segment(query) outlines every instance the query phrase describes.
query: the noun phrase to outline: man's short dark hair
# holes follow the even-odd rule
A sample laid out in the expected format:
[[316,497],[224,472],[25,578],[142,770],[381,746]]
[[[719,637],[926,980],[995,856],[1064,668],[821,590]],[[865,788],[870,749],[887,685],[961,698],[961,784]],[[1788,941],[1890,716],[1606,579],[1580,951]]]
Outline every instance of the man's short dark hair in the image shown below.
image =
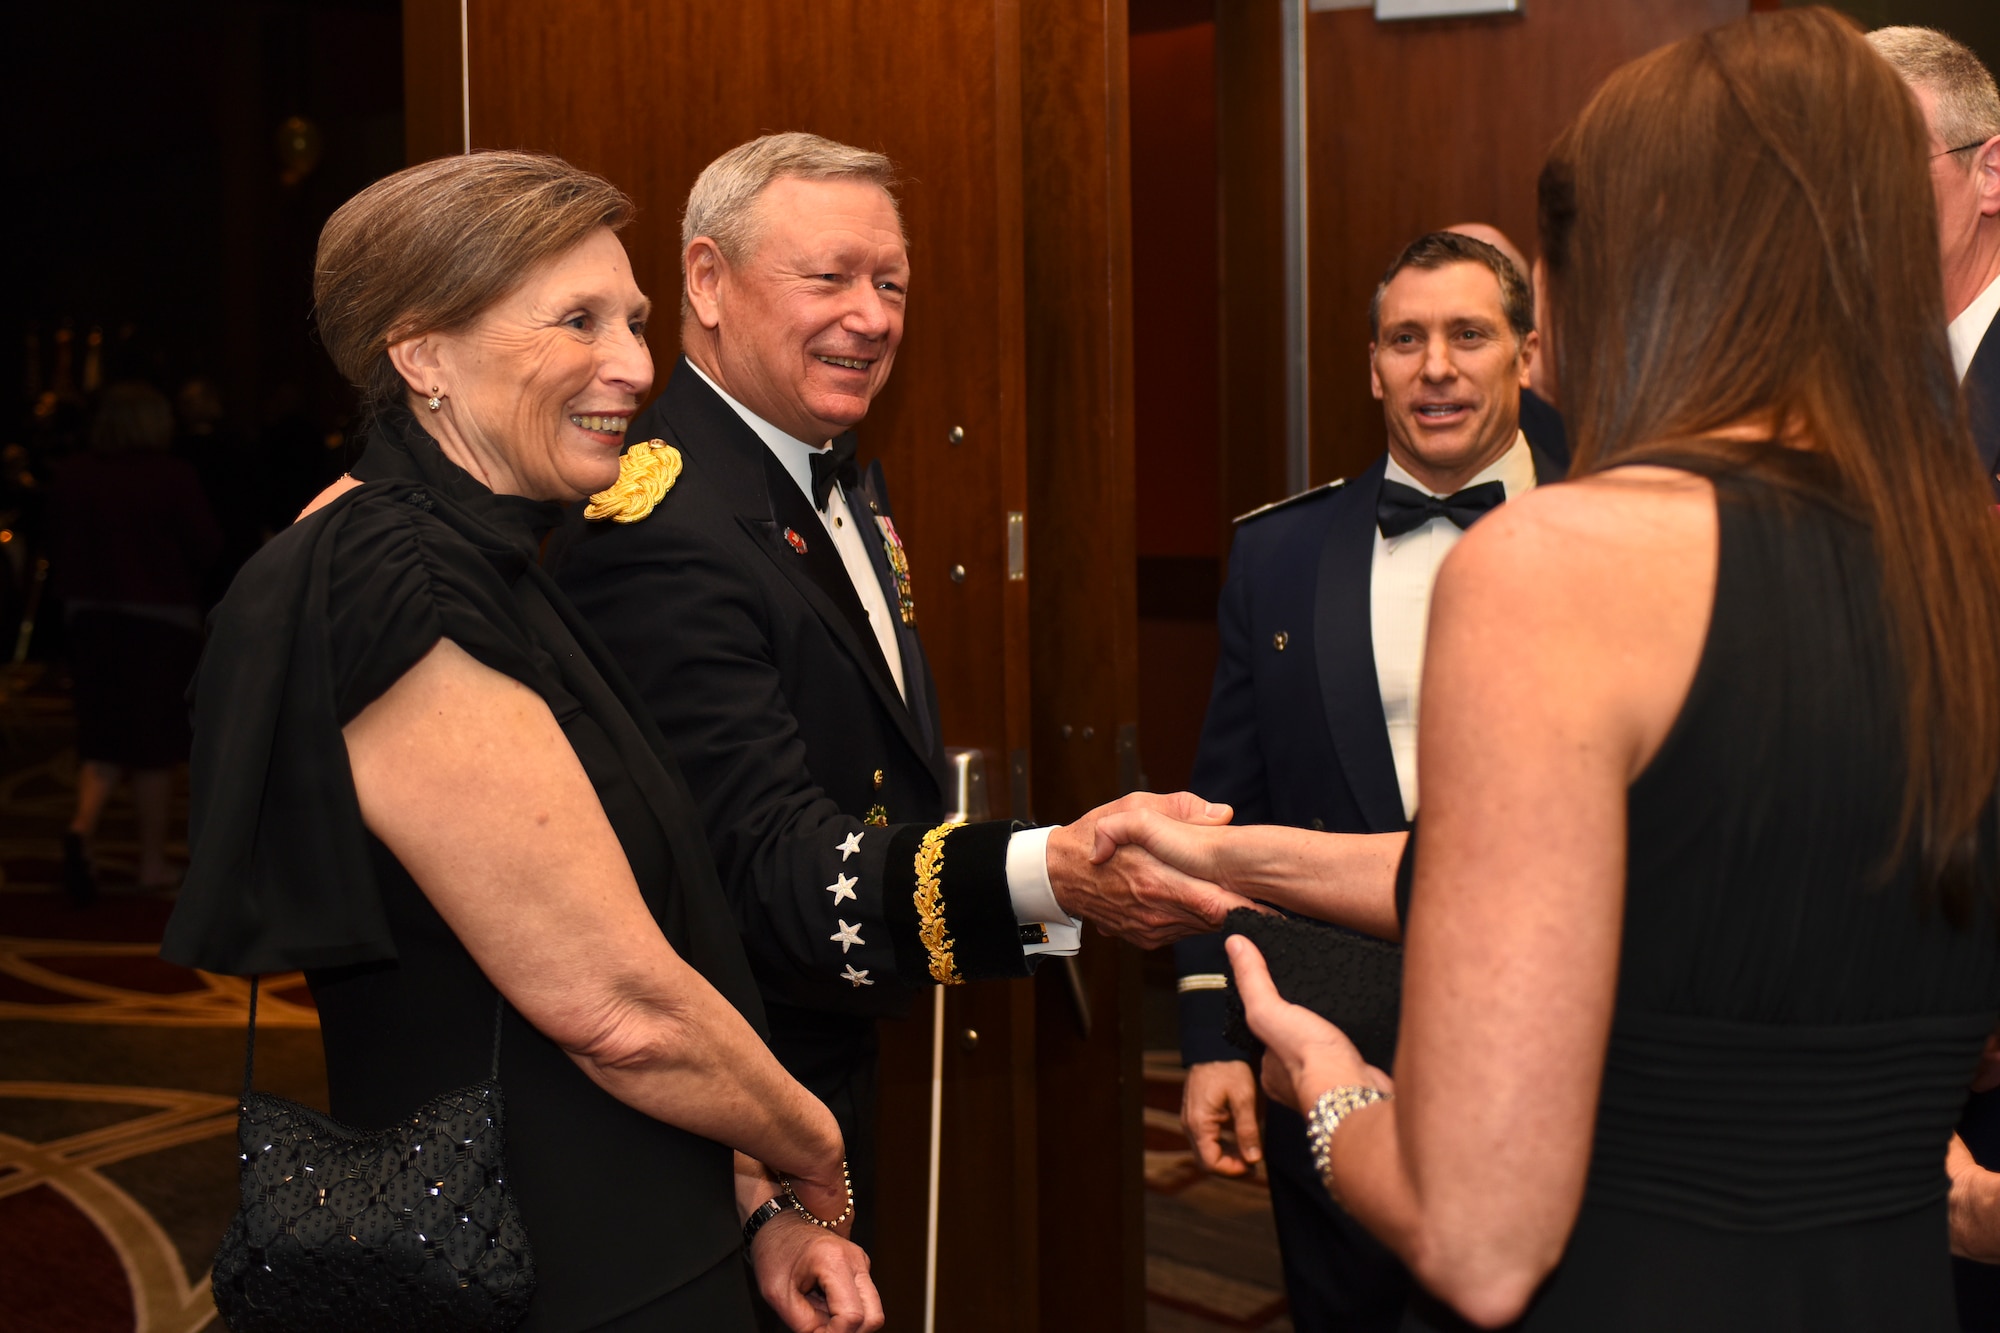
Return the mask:
[[1524,340],[1535,328],[1532,295],[1527,278],[1505,254],[1487,243],[1456,232],[1440,231],[1426,234],[1410,243],[1384,273],[1376,288],[1370,304],[1371,338],[1379,338],[1381,305],[1387,288],[1397,275],[1407,269],[1434,270],[1460,263],[1479,264],[1492,272],[1499,284],[1504,315],[1518,340]]

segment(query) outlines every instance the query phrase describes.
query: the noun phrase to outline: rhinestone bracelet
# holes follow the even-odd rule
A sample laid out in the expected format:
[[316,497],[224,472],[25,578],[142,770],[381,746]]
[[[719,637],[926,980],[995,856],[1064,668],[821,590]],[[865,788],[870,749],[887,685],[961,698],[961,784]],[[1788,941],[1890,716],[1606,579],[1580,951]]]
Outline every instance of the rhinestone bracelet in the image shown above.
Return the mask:
[[787,1177],[779,1176],[779,1183],[790,1206],[808,1221],[819,1227],[833,1229],[845,1224],[854,1216],[855,1206],[848,1161],[843,1157],[843,1184],[846,1196],[846,1209],[837,1217],[831,1220],[822,1219],[806,1208],[796,1195],[792,1182]]
[[1339,1125],[1347,1116],[1364,1106],[1387,1099],[1393,1095],[1368,1085],[1345,1085],[1323,1092],[1315,1103],[1307,1119],[1307,1132],[1314,1164],[1321,1181],[1326,1182],[1331,1193],[1330,1158],[1332,1138]]

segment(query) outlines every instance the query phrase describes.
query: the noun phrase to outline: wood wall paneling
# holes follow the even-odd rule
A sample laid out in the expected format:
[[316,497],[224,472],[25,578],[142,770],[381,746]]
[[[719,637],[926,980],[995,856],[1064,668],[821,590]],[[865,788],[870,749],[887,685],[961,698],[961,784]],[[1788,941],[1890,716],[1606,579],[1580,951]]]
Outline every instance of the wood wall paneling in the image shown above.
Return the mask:
[[1220,378],[1216,30],[1213,4],[1155,3],[1132,8],[1129,55],[1136,501],[1137,505],[1139,734],[1144,785],[1159,792],[1188,785],[1218,649],[1215,616],[1219,574],[1227,542],[1218,402]]
[[404,86],[406,163],[414,164],[463,151],[462,82],[459,7],[457,0],[403,0],[402,13],[405,51]]
[[[1029,433],[1031,644],[1036,816],[1065,821],[1122,791],[1119,735],[1136,735],[1137,692],[1127,15],[1123,0],[1086,5],[1030,0],[1022,5],[1022,101]],[[1041,1175],[1039,1210],[1040,1251],[1045,1261],[1039,1324],[1044,1330],[1138,1330],[1144,1327],[1139,958],[1135,950],[1093,934],[1078,961],[1089,998],[1092,1027],[1082,1034],[1061,964],[1040,969],[1036,1009]]]
[[1220,431],[1218,541],[1227,550],[1230,517],[1285,495],[1285,327],[1283,107],[1281,97],[1281,0],[1241,0],[1216,6],[1219,387],[1218,414]]
[[1379,24],[1367,10],[1319,12],[1308,15],[1307,54],[1312,480],[1354,474],[1384,449],[1380,409],[1369,391],[1366,362],[1368,300],[1381,273],[1403,245],[1426,230],[1475,219],[1499,226],[1531,257],[1535,251],[1534,188],[1547,148],[1609,72],[1649,49],[1744,15],[1747,0],[1651,0],[1646,4],[1606,4],[1599,0],[1533,0],[1523,15],[1506,18]]
[[1218,223],[1214,22],[1133,35],[1130,44],[1132,342],[1134,361],[1137,551],[1140,557],[1218,557]]

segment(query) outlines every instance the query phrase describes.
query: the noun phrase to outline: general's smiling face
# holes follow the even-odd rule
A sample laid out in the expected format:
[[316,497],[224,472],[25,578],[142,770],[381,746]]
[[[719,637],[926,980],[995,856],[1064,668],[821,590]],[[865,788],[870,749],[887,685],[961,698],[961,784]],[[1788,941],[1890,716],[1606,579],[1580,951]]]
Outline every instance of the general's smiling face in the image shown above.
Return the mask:
[[1382,297],[1378,339],[1370,348],[1372,391],[1383,404],[1390,451],[1400,465],[1439,491],[1456,488],[1510,448],[1518,432],[1520,391],[1526,383],[1533,342],[1523,343],[1506,320],[1499,280],[1482,264],[1464,262],[1433,269],[1406,268],[1390,282]]
[[757,201],[757,228],[751,253],[721,265],[716,287],[714,351],[720,383],[738,400],[787,433],[815,446],[857,424],[887,381],[903,333],[910,265],[900,222],[890,195],[871,182],[848,180],[812,181],[784,177],[767,187]]
[[624,247],[610,229],[599,229],[568,251],[541,265],[461,334],[436,336],[450,400],[448,421],[438,423],[460,438],[484,479],[497,492],[568,501],[600,491],[616,480],[624,432],[653,379],[653,362],[644,338],[649,302],[635,284]]

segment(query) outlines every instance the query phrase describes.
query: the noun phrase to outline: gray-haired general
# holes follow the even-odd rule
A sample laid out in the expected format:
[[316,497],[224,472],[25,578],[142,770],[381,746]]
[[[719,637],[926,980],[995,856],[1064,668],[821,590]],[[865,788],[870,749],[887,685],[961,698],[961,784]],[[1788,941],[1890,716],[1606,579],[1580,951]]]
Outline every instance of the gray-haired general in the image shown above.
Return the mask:
[[[1868,39],[1909,85],[1923,111],[1930,139],[1930,179],[1937,206],[1949,341],[1954,367],[1965,387],[1976,446],[2000,500],[2000,336],[1992,332],[2000,306],[2000,91],[1991,72],[1969,48],[1943,33],[1915,26],[1879,28]],[[2000,1162],[2000,1135],[1996,1135],[1995,1159]]]
[[[912,268],[888,158],[806,133],[769,134],[723,153],[694,182],[683,217],[682,355],[659,398],[634,419],[627,434],[626,487],[575,513],[549,549],[550,568],[638,687],[693,789],[769,1015],[772,1048],[786,1067],[835,1111],[850,1151],[864,1237],[874,1182],[878,1020],[908,1013],[917,987],[1028,975],[1044,956],[1075,953],[1084,916],[1159,941],[1215,922],[1238,899],[1214,889],[1156,896],[1157,908],[1112,895],[1136,857],[1092,871],[1089,818],[1062,829],[1019,829],[1010,821],[947,825],[948,776],[935,686],[919,629],[929,615],[923,560],[906,549],[881,463],[857,461],[855,428],[890,376],[913,294]],[[1146,802],[1201,814],[1194,798],[1129,797],[1120,807]]]

